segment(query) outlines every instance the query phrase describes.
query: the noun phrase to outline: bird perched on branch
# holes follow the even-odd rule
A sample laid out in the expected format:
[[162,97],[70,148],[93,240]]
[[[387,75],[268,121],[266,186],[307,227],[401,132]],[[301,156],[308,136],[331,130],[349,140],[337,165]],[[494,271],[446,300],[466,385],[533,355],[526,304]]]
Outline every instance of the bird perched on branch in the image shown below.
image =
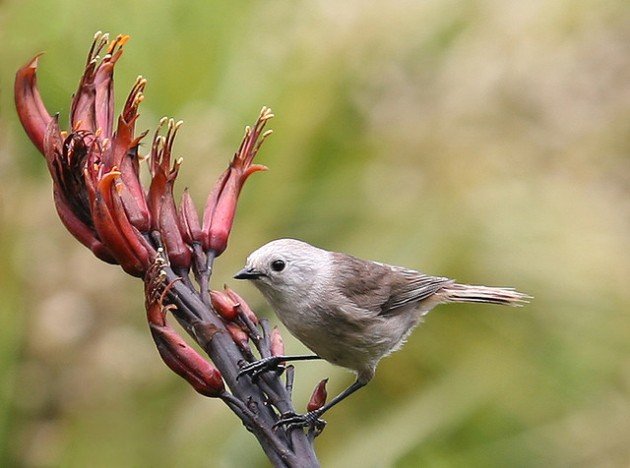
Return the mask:
[[448,278],[427,275],[415,270],[361,259],[346,254],[327,251],[295,239],[279,239],[267,244],[250,254],[244,269],[235,275],[236,279],[250,279],[264,296],[289,331],[317,355],[313,356],[280,356],[263,359],[247,365],[241,370],[241,374],[255,375],[278,366],[282,362],[296,360],[324,359],[334,364],[353,370],[358,376],[353,384],[327,404],[304,415],[288,415],[278,422],[288,426],[304,426],[316,424],[323,413],[370,381],[380,360],[401,347],[406,338],[426,314],[437,305],[447,303],[486,303],[514,306],[522,305],[530,297],[513,289],[462,284]]

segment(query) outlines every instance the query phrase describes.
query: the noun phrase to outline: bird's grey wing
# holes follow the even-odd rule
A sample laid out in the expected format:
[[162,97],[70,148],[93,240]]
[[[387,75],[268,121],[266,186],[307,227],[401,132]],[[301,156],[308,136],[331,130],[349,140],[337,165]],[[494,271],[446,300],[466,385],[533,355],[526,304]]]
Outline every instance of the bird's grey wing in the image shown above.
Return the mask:
[[446,278],[428,276],[416,271],[364,260],[349,255],[338,253],[333,253],[333,269],[335,276],[334,281],[339,293],[358,308],[369,312],[374,315],[387,315],[407,305],[419,302],[433,294],[451,281]]
[[390,299],[391,269],[384,265],[364,260],[348,255],[340,253],[332,253],[333,272],[334,276],[333,281],[336,287],[336,293],[342,296],[342,300],[351,304],[359,309],[368,311],[374,315],[380,313],[382,305]]
[[394,280],[391,285],[391,292],[388,301],[383,304],[380,315],[386,315],[394,312],[399,309],[411,304],[416,304],[428,298],[437,292],[445,286],[454,282],[450,278],[430,276],[417,271],[398,267],[392,267]]

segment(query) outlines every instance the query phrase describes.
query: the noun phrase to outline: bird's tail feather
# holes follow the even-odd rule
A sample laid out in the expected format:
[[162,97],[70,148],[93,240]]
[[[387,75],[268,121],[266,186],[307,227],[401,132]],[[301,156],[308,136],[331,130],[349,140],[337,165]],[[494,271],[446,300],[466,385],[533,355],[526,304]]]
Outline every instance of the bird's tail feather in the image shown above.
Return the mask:
[[490,287],[484,286],[460,284],[455,283],[446,286],[440,291],[444,296],[445,302],[476,303],[487,303],[512,306],[522,306],[524,303],[528,303],[531,296],[519,292],[512,288]]

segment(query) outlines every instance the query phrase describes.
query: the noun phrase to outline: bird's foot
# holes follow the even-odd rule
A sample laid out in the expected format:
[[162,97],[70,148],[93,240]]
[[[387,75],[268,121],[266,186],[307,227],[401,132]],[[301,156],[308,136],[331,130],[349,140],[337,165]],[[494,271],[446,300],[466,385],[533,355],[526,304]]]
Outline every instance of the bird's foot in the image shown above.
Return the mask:
[[285,367],[282,363],[282,357],[274,356],[270,357],[267,357],[248,364],[240,368],[237,378],[239,378],[245,375],[249,375],[253,380],[258,378],[261,373],[272,370],[278,373],[284,372]]
[[303,414],[286,413],[282,415],[280,419],[272,426],[275,428],[283,426],[288,430],[299,428],[309,428],[314,434],[316,436],[322,432],[326,425],[326,421],[320,419],[321,413],[320,411],[313,411]]

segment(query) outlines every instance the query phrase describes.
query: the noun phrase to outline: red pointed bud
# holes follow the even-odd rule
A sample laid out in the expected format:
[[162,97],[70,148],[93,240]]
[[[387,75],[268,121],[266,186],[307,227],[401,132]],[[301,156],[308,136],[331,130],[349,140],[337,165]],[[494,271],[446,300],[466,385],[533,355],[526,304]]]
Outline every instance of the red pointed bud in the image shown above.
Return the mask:
[[154,229],[160,232],[170,261],[175,267],[185,269],[190,267],[192,259],[191,249],[184,241],[180,228],[176,205],[173,196],[173,186],[182,160],[175,161],[171,169],[171,154],[174,138],[182,122],[175,123],[172,119],[168,121],[168,130],[165,137],[159,136],[159,130],[166,120],[162,119],[154,138],[151,154],[151,165],[152,179],[149,191],[149,207]]
[[326,386],[328,379],[323,379],[315,388],[307,405],[307,411],[309,412],[317,410],[324,406],[326,402],[327,397],[327,393]]
[[220,372],[191,347],[170,327],[150,324],[151,332],[160,355],[169,368],[187,381],[198,393],[210,397],[217,397],[224,393],[225,389],[224,383]]
[[143,92],[147,82],[144,78],[138,77],[128,97],[122,112],[119,118],[116,132],[112,142],[111,155],[111,164],[120,168],[122,180],[127,188],[127,197],[123,198],[125,208],[129,215],[130,222],[141,232],[149,232],[151,223],[150,215],[145,196],[145,192],[140,181],[139,168],[138,145],[147,132],[142,133],[139,137],[134,138],[134,129],[138,114],[138,108],[144,97]]
[[248,341],[249,343],[249,338],[246,332],[242,330],[239,326],[233,323],[226,324],[226,328],[232,339],[242,350],[249,349]]
[[197,211],[193,201],[187,189],[185,189],[182,196],[179,213],[179,217],[180,227],[184,240],[190,245],[197,242],[201,242],[202,239],[201,228]]
[[162,285],[164,279],[160,270],[160,264],[156,262],[149,269],[145,282],[145,302],[150,330],[160,355],[168,367],[187,381],[196,391],[205,396],[214,397],[222,395],[225,390],[224,382],[219,371],[181,338],[166,322],[166,311],[175,305],[164,305],[165,297],[173,283],[166,287]]
[[227,295],[232,299],[232,301],[238,304],[238,310],[239,314],[243,314],[245,316],[255,325],[259,324],[259,319],[253,311],[240,295],[231,289],[226,285],[224,285],[224,290]]
[[212,222],[212,217],[218,201],[230,173],[230,168],[228,167],[220,176],[215,183],[206,201],[206,204],[204,208],[202,233],[202,246],[205,251],[209,250],[209,227]]
[[171,195],[170,199],[163,205],[160,214],[159,222],[161,235],[164,242],[169,259],[172,265],[177,268],[184,269],[190,268],[192,257],[191,251],[188,245],[184,242],[181,234],[175,205]]
[[37,79],[36,75],[39,57],[43,54],[38,54],[22,67],[17,72],[14,86],[15,102],[17,112],[22,125],[30,139],[42,154],[44,154],[44,137],[48,126],[52,118],[46,109],[41,98],[37,85]]
[[128,161],[136,156],[130,155],[123,160],[123,165],[120,169],[121,173],[121,179],[126,189],[121,194],[121,198],[130,223],[141,232],[145,233],[149,232],[151,225],[151,221],[150,214],[142,186],[139,180],[139,172],[136,168],[134,175],[134,170],[128,167],[134,164]]
[[278,328],[274,327],[272,331],[271,338],[270,348],[272,356],[283,356],[285,352],[284,343],[282,337]]
[[114,182],[119,173],[112,171],[99,178],[94,199],[92,203],[92,213],[95,229],[103,243],[113,255],[116,260],[126,272],[134,276],[141,277],[147,268],[147,261],[148,255],[144,258],[139,258],[134,250],[134,246],[130,244],[117,222],[117,217],[114,211],[114,203],[112,199],[112,191]]
[[211,250],[215,252],[215,256],[219,256],[226,249],[228,240],[235,214],[240,188],[235,176],[231,175],[226,181],[212,217],[211,226],[207,231],[207,243],[206,250]]
[[226,293],[218,291],[210,291],[211,302],[214,309],[222,318],[228,321],[232,321],[236,318],[238,314],[237,312],[238,304],[233,301]]
[[155,255],[155,251],[151,244],[147,241],[137,228],[132,224],[124,207],[122,194],[126,193],[127,190],[121,178],[115,180],[111,201],[116,222],[119,229],[122,234],[138,259],[144,264],[145,270],[150,266],[152,259]]
[[265,138],[269,135],[271,131],[263,132],[266,123],[273,115],[270,109],[263,108],[259,117],[253,129],[247,127],[244,138],[229,167],[220,177],[206,202],[203,219],[203,246],[205,250],[212,250],[217,257],[225,250],[234,219],[238,197],[243,185],[248,177],[255,172],[265,170],[265,166],[254,164],[252,162]]

